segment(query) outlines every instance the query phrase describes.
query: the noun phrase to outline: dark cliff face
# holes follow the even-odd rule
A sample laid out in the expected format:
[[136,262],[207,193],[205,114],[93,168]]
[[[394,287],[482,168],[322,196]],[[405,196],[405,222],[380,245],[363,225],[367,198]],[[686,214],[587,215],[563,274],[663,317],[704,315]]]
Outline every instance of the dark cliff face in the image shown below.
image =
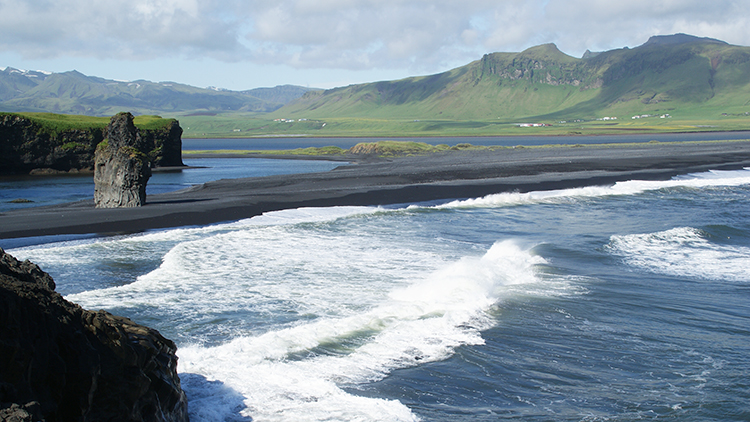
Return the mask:
[[27,261],[21,263],[0,248],[0,420],[39,421],[96,421],[111,420],[134,421],[187,421],[187,402],[176,371],[176,348],[173,342],[161,336],[157,331],[103,311],[91,312],[65,300],[55,291],[53,279],[37,266]]
[[[47,130],[33,120],[17,114],[0,113],[0,174],[28,174],[32,172],[73,172],[77,171],[92,172],[94,167],[96,146],[106,138],[105,127],[92,127],[84,129],[72,129],[56,131]],[[181,141],[182,129],[177,121],[172,119],[165,119],[165,125],[155,129],[139,129],[153,167],[183,166],[181,155]]]
[[92,170],[96,145],[103,140],[103,128],[91,128],[87,130],[70,130],[55,134],[46,132],[31,120],[20,115],[8,114],[0,114],[0,174],[26,174],[36,169],[46,169],[58,171],[83,170]]
[[148,155],[153,167],[160,167],[183,166],[181,137],[183,130],[180,126],[178,121],[173,120],[165,127],[160,129],[146,130],[140,130],[141,137],[144,141],[145,150],[149,151]]

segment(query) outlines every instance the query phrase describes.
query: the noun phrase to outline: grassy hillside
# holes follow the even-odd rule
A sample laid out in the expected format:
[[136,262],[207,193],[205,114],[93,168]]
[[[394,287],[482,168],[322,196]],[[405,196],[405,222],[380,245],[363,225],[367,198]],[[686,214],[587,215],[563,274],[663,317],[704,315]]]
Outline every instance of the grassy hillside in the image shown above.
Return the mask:
[[[579,59],[564,54],[551,44],[534,47],[520,53],[493,53],[462,67],[441,74],[351,86],[307,93],[298,100],[270,114],[270,118],[303,119],[327,122],[326,126],[310,134],[321,134],[326,131],[350,135],[360,132],[386,132],[415,135],[464,133],[473,135],[477,134],[518,133],[516,122],[540,122],[552,124],[558,127],[533,130],[546,133],[563,133],[592,130],[611,132],[633,130],[678,131],[716,129],[731,130],[750,129],[750,48],[734,46],[715,40],[676,35],[653,38],[641,47],[608,51]],[[311,132],[304,127],[291,125],[282,128],[267,124],[268,133]],[[604,124],[597,120],[605,117],[618,117]],[[633,116],[648,116],[645,120],[631,121]]]

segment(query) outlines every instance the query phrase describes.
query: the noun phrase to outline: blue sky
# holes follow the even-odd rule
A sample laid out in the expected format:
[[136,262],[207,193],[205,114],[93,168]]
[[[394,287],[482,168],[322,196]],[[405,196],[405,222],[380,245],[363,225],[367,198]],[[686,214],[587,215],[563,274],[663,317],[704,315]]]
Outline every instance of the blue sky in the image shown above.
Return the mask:
[[166,81],[239,90],[288,84],[324,88],[437,73],[469,63],[490,52],[515,52],[551,41],[566,53],[579,58],[586,49],[597,51],[642,45],[652,35],[682,33],[720,39],[736,45],[750,46],[750,0],[459,0],[133,0],[118,2],[98,0],[0,0],[0,67],[59,72],[74,70],[108,79]]

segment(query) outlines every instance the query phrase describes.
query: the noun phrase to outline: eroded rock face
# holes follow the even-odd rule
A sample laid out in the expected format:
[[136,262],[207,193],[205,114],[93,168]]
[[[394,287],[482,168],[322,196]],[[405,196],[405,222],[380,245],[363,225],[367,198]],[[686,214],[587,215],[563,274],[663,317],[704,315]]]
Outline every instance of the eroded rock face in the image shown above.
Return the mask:
[[150,163],[147,154],[146,146],[133,122],[133,116],[129,113],[120,113],[112,117],[106,132],[107,137],[96,150],[94,179],[95,185],[94,200],[97,208],[135,207],[144,205],[146,201],[146,185],[151,175]]
[[184,166],[182,159],[182,143],[181,138],[183,131],[177,120],[172,120],[169,124],[159,129],[147,130],[141,130],[140,134],[149,153],[149,158],[153,167],[179,167]]
[[[94,125],[88,128],[50,130],[41,126],[36,122],[28,118],[17,114],[0,112],[0,174],[30,174],[90,173],[94,172],[95,152],[97,146],[107,137],[106,128]],[[150,128],[138,129],[147,151],[152,167],[166,167],[183,166],[181,154],[181,141],[182,129],[176,119],[163,119],[160,124]]]
[[0,248],[0,420],[37,421],[164,421],[175,422],[188,420],[186,396],[181,389],[176,369],[177,360],[174,343],[160,335],[157,331],[103,311],[91,312],[67,301],[54,291],[55,285],[51,277],[29,261],[20,262]]
[[93,171],[94,155],[95,146],[103,139],[103,130],[99,128],[92,128],[88,130],[64,130],[53,135],[45,132],[32,121],[19,115],[0,113],[0,174],[26,174],[35,169],[42,169],[49,172],[66,172],[73,170],[80,172]]

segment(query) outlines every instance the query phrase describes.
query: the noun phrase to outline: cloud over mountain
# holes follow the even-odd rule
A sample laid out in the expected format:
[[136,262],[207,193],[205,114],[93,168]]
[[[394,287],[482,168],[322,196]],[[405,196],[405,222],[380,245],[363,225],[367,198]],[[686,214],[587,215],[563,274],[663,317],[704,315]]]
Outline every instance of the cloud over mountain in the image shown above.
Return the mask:
[[633,0],[626,2],[601,2],[593,0],[476,0],[461,2],[442,0],[257,0],[252,2],[236,0],[133,0],[129,2],[102,2],[94,0],[0,0],[0,51],[16,50],[25,57],[52,57],[61,55],[111,59],[146,60],[159,57],[210,58],[228,62],[241,61],[288,65],[297,68],[408,68],[429,70],[461,63],[491,51],[515,51],[545,42],[554,42],[565,52],[577,56],[587,49],[598,50],[642,44],[652,34],[686,32],[723,39],[735,44],[749,44],[750,29],[744,1],[718,0],[713,2]]

